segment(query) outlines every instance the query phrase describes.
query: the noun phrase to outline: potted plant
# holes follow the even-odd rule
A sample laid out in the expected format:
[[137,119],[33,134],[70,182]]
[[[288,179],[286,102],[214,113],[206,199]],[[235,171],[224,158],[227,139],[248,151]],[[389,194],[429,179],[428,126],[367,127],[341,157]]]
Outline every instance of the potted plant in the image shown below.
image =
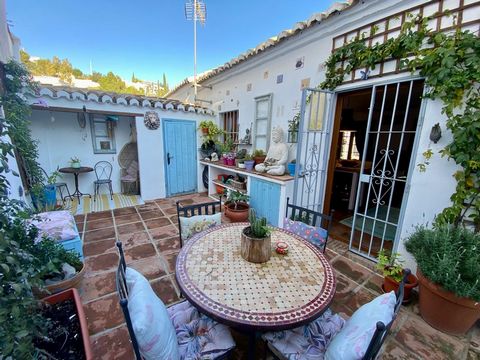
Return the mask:
[[250,154],[246,154],[244,158],[244,162],[245,168],[247,171],[252,171],[254,167],[255,163],[255,160],[253,160],[251,155]]
[[266,262],[270,259],[272,250],[271,247],[271,233],[270,229],[267,225],[266,217],[258,218],[257,217],[254,209],[250,209],[248,220],[249,220],[250,225],[244,228],[241,235],[241,254],[242,258],[250,262],[257,263],[262,263]]
[[441,331],[453,334],[465,334],[480,317],[480,283],[479,279],[480,269],[480,234],[459,225],[443,224],[437,223],[431,229],[424,226],[418,226],[405,243],[406,248],[414,257],[418,265],[417,274],[419,285],[419,305],[420,313],[426,322]]
[[211,141],[216,141],[219,135],[220,135],[224,132],[211,120],[204,120],[199,123],[199,129],[201,130],[206,142]]
[[38,352],[44,355],[49,355],[57,359],[67,359],[72,352],[78,356],[82,352],[86,360],[94,359],[89,339],[89,333],[86,318],[78,291],[75,289],[68,289],[43,299],[44,304],[41,309],[42,316],[50,323],[53,329],[49,332],[47,337],[40,338],[35,340],[36,347]]
[[240,168],[245,168],[244,161],[247,151],[246,149],[240,149],[236,154],[235,162],[237,167]]
[[293,160],[287,165],[290,176],[295,176],[296,164],[296,159]]
[[292,119],[288,121],[288,142],[291,143],[297,143],[298,141],[298,131],[300,119],[300,113],[297,113]]
[[264,162],[266,158],[266,154],[264,150],[258,149],[254,151],[252,157],[255,160],[255,164],[260,164]]
[[[403,261],[399,259],[399,253],[394,253],[389,256],[383,249],[378,252],[378,257],[377,269],[381,271],[384,277],[384,282],[381,288],[387,293],[393,290],[396,293],[403,278],[404,273],[404,269],[402,265]],[[403,303],[405,304],[410,302],[412,289],[418,285],[418,280],[415,275],[409,273],[404,289],[404,298]]]
[[72,157],[70,160],[70,166],[73,168],[80,168],[81,166],[80,159],[77,157]]
[[[0,333],[1,353],[4,358],[27,359],[39,359],[68,358],[64,354],[72,353],[80,358],[83,354],[85,359],[92,359],[87,327],[81,306],[81,302],[77,302],[76,309],[76,317],[71,318],[73,322],[80,321],[74,326],[80,329],[74,333],[62,325],[52,322],[50,318],[45,316],[43,302],[38,301],[33,295],[33,288],[43,289],[46,277],[59,270],[57,261],[65,250],[54,247],[46,254],[43,245],[44,241],[37,242],[38,229],[27,221],[31,214],[25,204],[18,201],[0,198],[0,231],[1,235],[0,248],[0,269],[2,281],[2,288],[1,313],[5,315],[0,323]],[[65,334],[69,334],[68,339],[75,339],[81,344],[69,349],[70,342],[66,340]],[[69,318],[73,314],[63,314],[61,309],[52,309],[54,314],[56,310],[59,316]],[[51,353],[49,349],[66,349],[63,353]],[[51,337],[54,333],[63,335],[57,338]],[[48,343],[48,350],[44,345],[45,339]]]
[[224,206],[225,210],[225,216],[231,220],[231,222],[242,222],[247,220],[249,215],[249,206],[248,202],[250,197],[246,194],[237,190],[233,190],[229,192],[227,199]]
[[30,194],[34,208],[38,211],[45,211],[54,210],[56,206],[56,185],[57,177],[62,177],[58,170],[51,173],[52,174],[42,181],[32,185],[30,189]]

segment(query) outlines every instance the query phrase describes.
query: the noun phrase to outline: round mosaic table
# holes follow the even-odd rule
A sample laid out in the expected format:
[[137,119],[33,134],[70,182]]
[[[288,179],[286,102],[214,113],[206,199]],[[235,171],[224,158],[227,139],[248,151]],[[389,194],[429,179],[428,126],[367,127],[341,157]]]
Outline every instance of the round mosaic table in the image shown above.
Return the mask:
[[336,284],[333,270],[324,255],[315,247],[300,237],[282,229],[276,228],[272,231],[272,248],[278,240],[286,242],[289,246],[288,255],[279,255],[272,249],[271,260],[262,264],[249,263],[240,256],[240,234],[248,223],[236,223],[220,225],[192,237],[184,246],[178,256],[176,266],[176,278],[183,295],[202,312],[222,323],[235,327],[253,331],[264,331],[290,329],[312,321],[322,314],[329,306],[335,293]]

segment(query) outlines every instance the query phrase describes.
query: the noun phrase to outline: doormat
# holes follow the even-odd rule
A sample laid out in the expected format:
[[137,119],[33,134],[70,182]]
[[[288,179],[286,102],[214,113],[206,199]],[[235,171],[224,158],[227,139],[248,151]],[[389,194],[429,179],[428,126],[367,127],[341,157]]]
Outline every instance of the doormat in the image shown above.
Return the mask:
[[110,196],[106,194],[99,194],[94,202],[94,197],[83,196],[79,205],[76,197],[73,201],[69,199],[65,200],[64,208],[70,211],[73,215],[77,215],[103,211],[132,206],[142,205],[145,203],[139,195],[135,195],[113,194],[113,200],[111,200]]
[[[366,217],[360,214],[357,214],[355,225],[355,230],[362,231],[362,226],[364,233],[372,235],[372,231],[374,236],[381,239],[385,229],[385,235],[384,240],[389,241],[393,241],[395,238],[397,226],[395,225],[387,224],[384,222],[387,216],[388,208],[387,206],[379,206],[377,216],[377,221],[375,221],[375,229],[373,229],[374,225],[374,220],[368,217],[375,217],[376,207],[373,207],[367,210]],[[388,222],[398,224],[400,209],[391,206],[388,218]],[[352,227],[353,220],[353,216],[340,220],[340,223],[349,227]],[[365,217],[365,225],[362,224]]]

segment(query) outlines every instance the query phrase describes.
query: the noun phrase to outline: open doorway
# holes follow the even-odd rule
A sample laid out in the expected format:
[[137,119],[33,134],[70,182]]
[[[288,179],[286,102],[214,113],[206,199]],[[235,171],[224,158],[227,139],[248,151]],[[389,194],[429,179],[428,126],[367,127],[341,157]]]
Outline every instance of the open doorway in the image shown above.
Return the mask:
[[338,96],[329,162],[324,211],[334,210],[334,220],[331,233],[333,237],[349,244],[351,250],[370,258],[375,258],[381,248],[391,251],[394,247],[414,144],[423,88],[423,81],[415,80],[378,86],[339,94]]

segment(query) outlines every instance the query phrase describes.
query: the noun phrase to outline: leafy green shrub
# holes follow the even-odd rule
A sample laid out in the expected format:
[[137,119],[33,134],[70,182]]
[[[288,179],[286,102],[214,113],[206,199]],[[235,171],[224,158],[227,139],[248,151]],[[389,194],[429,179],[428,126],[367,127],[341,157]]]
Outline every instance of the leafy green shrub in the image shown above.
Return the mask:
[[480,282],[479,278],[480,270],[480,234],[462,227],[457,227],[450,225],[437,225],[430,229],[424,226],[418,226],[415,231],[407,240],[405,244],[406,248],[415,258],[420,269],[425,277],[449,291],[453,292],[458,296],[472,299],[476,301],[480,301]]
[[32,359],[35,351],[33,343],[33,338],[45,336],[49,331],[49,323],[44,320],[39,312],[40,302],[33,297],[32,288],[44,289],[44,280],[59,274],[63,263],[67,262],[78,270],[82,265],[77,254],[67,251],[59,244],[49,239],[45,239],[38,243],[34,243],[38,233],[37,227],[29,225],[27,219],[32,215],[22,202],[0,198],[0,355],[7,357],[12,356],[16,359]]

